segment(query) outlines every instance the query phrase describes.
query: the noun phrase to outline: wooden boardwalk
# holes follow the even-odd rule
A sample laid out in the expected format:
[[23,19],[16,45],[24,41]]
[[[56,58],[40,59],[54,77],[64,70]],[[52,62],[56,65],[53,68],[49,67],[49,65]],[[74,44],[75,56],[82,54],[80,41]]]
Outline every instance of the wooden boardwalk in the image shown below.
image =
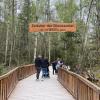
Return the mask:
[[57,77],[56,75],[52,75],[52,74],[51,72],[50,79],[44,79],[42,82],[41,77],[39,81],[36,81],[35,76],[36,75],[33,75],[19,82],[11,95],[8,100],[75,100],[69,92],[66,91],[68,90],[65,90],[61,84],[57,81]]

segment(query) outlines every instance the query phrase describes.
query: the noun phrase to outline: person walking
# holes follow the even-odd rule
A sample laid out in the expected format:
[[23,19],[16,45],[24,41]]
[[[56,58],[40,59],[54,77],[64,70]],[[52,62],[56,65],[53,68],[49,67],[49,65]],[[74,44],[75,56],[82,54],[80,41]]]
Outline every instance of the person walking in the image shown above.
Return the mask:
[[48,59],[47,58],[43,58],[42,61],[42,78],[43,78],[48,76],[49,68],[48,70],[49,64]]
[[42,65],[42,56],[40,55],[35,59],[35,63],[36,73],[36,80],[39,80],[39,77]]
[[53,75],[56,73],[57,73],[56,64],[57,66],[57,61],[53,61],[52,63]]
[[49,62],[47,56],[44,60],[46,68],[46,77],[50,77],[49,74]]

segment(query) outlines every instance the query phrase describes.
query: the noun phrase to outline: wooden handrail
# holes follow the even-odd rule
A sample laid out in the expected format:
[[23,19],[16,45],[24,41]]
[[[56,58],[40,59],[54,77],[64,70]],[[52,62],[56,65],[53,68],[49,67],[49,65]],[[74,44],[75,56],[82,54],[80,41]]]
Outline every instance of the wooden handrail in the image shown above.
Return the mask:
[[77,74],[70,71],[67,71],[67,70],[63,68],[59,68],[58,73],[58,79],[63,86],[71,93],[76,100],[100,100],[100,88],[89,81],[81,76]]
[[[62,68],[61,67],[58,71],[58,79],[65,88],[74,96],[76,100],[100,100],[100,88],[95,85],[89,81],[79,75],[76,74],[72,72],[66,70]],[[19,80],[23,79],[35,73],[35,68],[33,64],[29,64],[31,65],[26,65],[19,67],[16,68],[6,74],[2,76],[0,76],[0,100],[8,100],[8,98],[17,84]]]
[[0,100],[8,100],[8,98],[17,84],[19,80],[23,79],[35,73],[35,68],[33,64],[29,64],[31,65],[26,65],[19,67],[16,68],[7,73],[7,74],[0,76]]

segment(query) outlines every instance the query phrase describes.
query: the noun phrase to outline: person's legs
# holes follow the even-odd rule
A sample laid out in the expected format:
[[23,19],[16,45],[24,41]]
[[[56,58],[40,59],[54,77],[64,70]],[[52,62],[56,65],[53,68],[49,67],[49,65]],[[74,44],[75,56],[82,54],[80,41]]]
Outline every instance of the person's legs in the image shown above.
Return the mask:
[[49,68],[47,66],[46,75],[48,77],[50,77],[49,70]]
[[36,80],[37,79],[39,79],[39,75],[40,75],[41,68],[37,68]]
[[53,76],[54,74],[55,69],[53,65],[52,67],[53,71]]
[[54,71],[55,71],[53,68],[53,74],[54,76]]
[[57,71],[56,70],[56,66],[54,66],[53,69],[53,76]]
[[55,73],[57,73],[58,72],[55,66]]
[[58,70],[56,68],[55,73],[58,73]]
[[47,78],[48,74],[48,68],[45,68],[45,75]]
[[44,73],[46,78],[47,74],[47,68],[43,69],[46,71]]
[[45,68],[42,68],[42,77],[46,76],[45,75]]

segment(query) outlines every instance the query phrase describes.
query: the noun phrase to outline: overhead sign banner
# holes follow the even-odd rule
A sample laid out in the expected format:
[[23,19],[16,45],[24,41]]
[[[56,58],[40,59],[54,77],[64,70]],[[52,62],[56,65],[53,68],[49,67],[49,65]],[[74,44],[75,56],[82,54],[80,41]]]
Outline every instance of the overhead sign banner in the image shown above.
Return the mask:
[[74,23],[30,23],[29,26],[29,32],[76,32],[76,24]]

